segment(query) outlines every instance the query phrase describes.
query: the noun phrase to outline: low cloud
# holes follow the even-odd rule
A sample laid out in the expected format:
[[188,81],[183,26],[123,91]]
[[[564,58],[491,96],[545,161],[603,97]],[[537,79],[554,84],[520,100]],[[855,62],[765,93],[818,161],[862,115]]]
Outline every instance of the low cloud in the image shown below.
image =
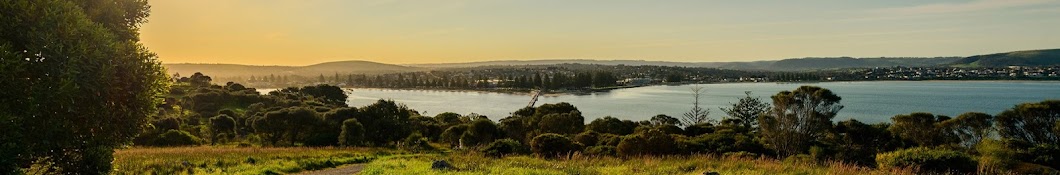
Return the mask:
[[876,10],[877,13],[894,14],[928,14],[951,13],[982,11],[1003,9],[1023,7],[1060,2],[1057,0],[977,0],[963,3],[943,3],[929,4],[914,6],[882,9]]

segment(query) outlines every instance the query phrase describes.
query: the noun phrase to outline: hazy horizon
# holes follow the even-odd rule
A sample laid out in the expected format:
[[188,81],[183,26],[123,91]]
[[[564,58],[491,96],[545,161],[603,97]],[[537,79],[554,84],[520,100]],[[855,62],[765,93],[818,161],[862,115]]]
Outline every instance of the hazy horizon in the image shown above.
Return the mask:
[[1060,0],[952,0],[928,2],[908,0],[877,2],[831,1],[797,2],[722,2],[676,1],[663,4],[646,1],[611,1],[602,4],[594,1],[525,1],[521,0],[483,1],[472,0],[416,2],[382,0],[362,1],[250,1],[246,0],[220,1],[189,0],[185,1],[150,1],[152,8],[150,21],[143,25],[141,39],[145,46],[157,53],[163,63],[202,63],[299,66],[336,61],[358,60],[392,64],[458,63],[503,60],[555,60],[559,59],[632,60],[680,62],[739,62],[811,57],[931,57],[964,56],[1014,51],[1055,48],[1060,35],[1053,35],[1051,29],[1060,28]]

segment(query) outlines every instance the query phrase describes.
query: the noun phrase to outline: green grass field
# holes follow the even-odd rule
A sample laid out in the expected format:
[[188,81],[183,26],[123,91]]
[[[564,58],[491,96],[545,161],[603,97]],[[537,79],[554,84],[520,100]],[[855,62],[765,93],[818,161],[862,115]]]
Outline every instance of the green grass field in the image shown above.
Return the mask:
[[134,148],[117,150],[114,155],[115,159],[113,174],[283,174],[334,167],[346,164],[365,163],[380,157],[401,153],[393,150],[361,148],[338,148],[326,147],[320,148],[298,147],[285,148],[229,147],[205,147],[140,148]]
[[[700,174],[706,172],[717,172],[723,174],[915,174],[909,169],[881,170],[836,162],[822,163],[813,163],[786,161],[764,158],[731,156],[725,157],[708,155],[624,158],[575,155],[560,159],[544,159],[531,156],[512,156],[501,158],[487,157],[475,152],[437,153],[421,153],[415,154],[391,149],[345,148],[324,147],[320,148],[298,147],[285,148],[229,147],[204,147],[145,148],[132,148],[115,151],[114,174],[287,174],[335,167],[347,164],[367,163],[362,174],[540,174],[580,174],[584,175],[601,174]],[[456,168],[449,170],[431,170],[431,163],[436,160],[444,160],[449,162]]]
[[[778,160],[763,158],[737,157],[722,157],[706,155],[665,157],[645,157],[626,159],[607,157],[598,157],[574,155],[566,159],[548,160],[527,156],[516,156],[501,158],[492,158],[473,153],[458,153],[449,155],[435,154],[424,154],[389,156],[373,161],[366,166],[362,174],[558,174],[580,174],[584,175],[601,174],[643,174],[647,175],[664,174],[702,174],[706,172],[717,172],[721,174],[875,174],[914,174],[912,170],[906,169],[880,170],[835,162],[819,164],[815,163],[784,162]],[[456,169],[443,171],[431,170],[431,163],[436,160],[445,160],[454,165]]]

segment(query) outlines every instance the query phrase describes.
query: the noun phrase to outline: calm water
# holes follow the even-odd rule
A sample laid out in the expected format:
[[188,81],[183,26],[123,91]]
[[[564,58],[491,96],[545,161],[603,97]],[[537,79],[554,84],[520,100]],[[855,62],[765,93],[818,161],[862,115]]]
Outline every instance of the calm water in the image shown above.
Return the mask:
[[[745,91],[751,91],[753,96],[758,96],[768,101],[769,96],[784,90],[793,90],[801,85],[812,85],[828,88],[843,98],[841,102],[845,107],[839,113],[835,120],[855,119],[870,123],[889,121],[891,116],[916,112],[927,112],[953,116],[972,111],[996,114],[1019,103],[1040,101],[1048,99],[1060,99],[1060,82],[978,81],[971,82],[967,81],[877,81],[875,82],[837,82],[801,84],[753,83],[716,84],[702,84],[706,91],[701,102],[704,107],[711,110],[710,116],[717,119],[725,115],[717,108],[726,106],[743,96]],[[577,106],[586,118],[586,122],[596,118],[607,116],[633,120],[645,120],[657,114],[664,114],[677,117],[690,109],[692,100],[689,88],[695,85],[681,86],[654,86],[616,90],[588,95],[572,95],[542,96],[536,104],[567,102]],[[526,106],[531,97],[526,94],[513,94],[478,92],[416,90],[352,89],[348,103],[352,106],[362,106],[370,104],[379,99],[391,99],[404,104],[427,115],[433,115],[443,112],[454,112],[462,114],[475,113],[485,115],[495,120],[508,116],[511,112]]]

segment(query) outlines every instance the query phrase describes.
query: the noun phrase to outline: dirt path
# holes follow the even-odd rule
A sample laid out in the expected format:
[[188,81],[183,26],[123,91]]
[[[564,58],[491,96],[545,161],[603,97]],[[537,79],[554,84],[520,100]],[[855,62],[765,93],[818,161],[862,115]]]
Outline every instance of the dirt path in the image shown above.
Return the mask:
[[298,173],[298,175],[343,175],[356,174],[362,171],[364,167],[364,164],[348,164],[350,165],[345,165],[333,168],[326,169],[313,171],[305,172]]

